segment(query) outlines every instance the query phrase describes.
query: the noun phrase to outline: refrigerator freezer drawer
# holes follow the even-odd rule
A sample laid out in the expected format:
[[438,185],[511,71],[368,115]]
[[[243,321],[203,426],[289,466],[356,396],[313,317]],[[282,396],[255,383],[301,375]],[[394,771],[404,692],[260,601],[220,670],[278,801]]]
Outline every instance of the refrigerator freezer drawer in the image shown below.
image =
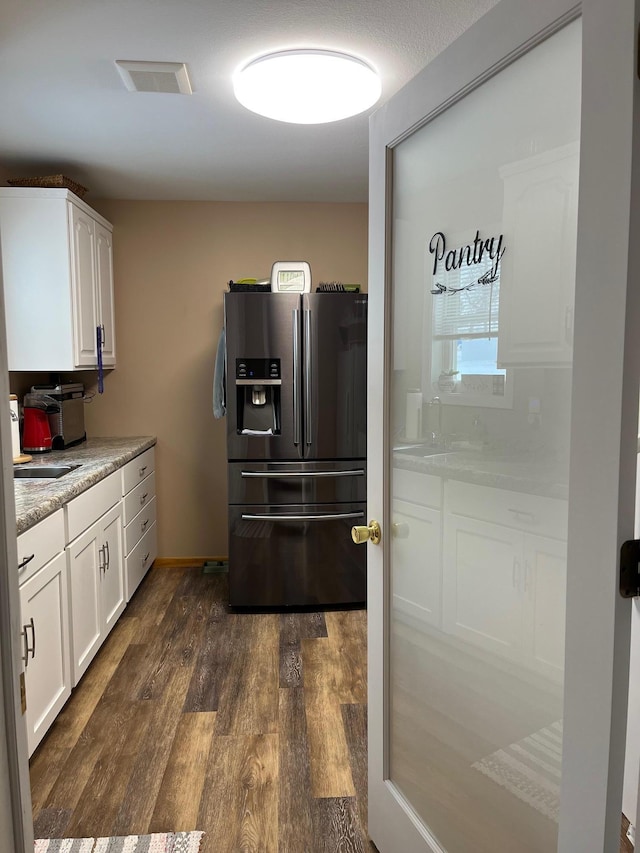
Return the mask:
[[229,507],[229,569],[230,605],[237,607],[296,607],[364,603],[366,599],[366,548],[354,545],[350,532],[353,525],[365,523],[366,503],[332,505],[305,504],[296,506],[256,505],[234,506]]
[[277,463],[235,462],[228,465],[229,504],[312,504],[366,502],[366,460],[347,462],[339,460],[330,462],[305,462]]

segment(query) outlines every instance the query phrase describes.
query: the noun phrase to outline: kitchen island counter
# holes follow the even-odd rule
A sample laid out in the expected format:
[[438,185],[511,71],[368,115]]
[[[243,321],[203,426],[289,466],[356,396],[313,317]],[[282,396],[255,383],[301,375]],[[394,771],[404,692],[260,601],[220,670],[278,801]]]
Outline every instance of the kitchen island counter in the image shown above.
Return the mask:
[[79,445],[67,449],[33,456],[33,461],[22,467],[61,465],[81,465],[77,468],[56,479],[15,479],[16,525],[18,535],[58,509],[157,443],[155,436],[136,437],[91,438]]

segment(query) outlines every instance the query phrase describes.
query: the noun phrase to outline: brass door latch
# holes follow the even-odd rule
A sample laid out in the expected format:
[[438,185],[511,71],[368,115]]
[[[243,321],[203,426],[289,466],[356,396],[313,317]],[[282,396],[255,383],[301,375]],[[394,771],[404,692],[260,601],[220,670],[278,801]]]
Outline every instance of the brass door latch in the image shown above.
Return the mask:
[[362,544],[369,540],[375,545],[379,544],[381,540],[381,529],[379,523],[375,520],[371,520],[368,526],[353,526],[351,532],[352,538],[355,544]]

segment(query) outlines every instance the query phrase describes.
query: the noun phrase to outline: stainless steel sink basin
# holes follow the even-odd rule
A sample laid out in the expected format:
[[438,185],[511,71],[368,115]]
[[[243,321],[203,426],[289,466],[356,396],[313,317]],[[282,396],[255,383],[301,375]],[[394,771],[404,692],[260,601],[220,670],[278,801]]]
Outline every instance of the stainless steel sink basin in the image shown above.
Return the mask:
[[28,467],[24,467],[14,468],[14,478],[21,479],[56,479],[80,467],[80,463],[71,465],[39,465]]
[[424,458],[441,455],[445,455],[451,452],[445,449],[436,447],[432,447],[428,445],[416,445],[408,446],[404,445],[393,450],[394,454],[406,455],[413,457]]

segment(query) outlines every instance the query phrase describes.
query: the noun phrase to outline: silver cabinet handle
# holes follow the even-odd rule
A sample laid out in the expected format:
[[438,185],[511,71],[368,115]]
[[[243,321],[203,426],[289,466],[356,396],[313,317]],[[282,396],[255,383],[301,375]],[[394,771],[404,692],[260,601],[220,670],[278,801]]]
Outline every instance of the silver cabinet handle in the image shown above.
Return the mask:
[[105,546],[103,545],[98,549],[99,563],[99,570],[103,575],[106,570],[106,557]]
[[104,348],[104,346],[106,342],[106,336],[104,323],[100,325],[101,335],[101,344]]
[[279,472],[263,472],[241,471],[241,478],[266,478],[270,479],[293,478],[307,477],[311,478],[334,477],[347,477],[364,476],[365,472],[364,469],[357,469],[346,471],[323,471],[307,472],[301,471]]
[[519,579],[520,571],[520,561],[515,556],[513,560],[512,575],[512,586],[517,589],[519,589],[520,583],[520,577]]
[[352,512],[350,513],[327,514],[319,515],[280,515],[258,514],[242,514],[241,519],[246,520],[283,521],[322,521],[359,518],[364,517],[365,512]]
[[110,569],[110,554],[109,543],[107,540],[105,543],[105,555],[106,553],[105,571],[106,571]]
[[148,496],[148,493],[146,493],[140,497],[140,503],[142,506],[145,502]]
[[573,331],[573,312],[571,307],[567,306],[565,309],[565,339],[566,343],[570,345],[572,343]]
[[150,552],[146,552],[148,553],[142,558],[141,563],[143,567],[146,563],[150,555]]
[[305,369],[304,381],[305,395],[305,439],[308,446],[312,444],[311,400],[311,371],[312,367],[311,340],[311,314],[309,309],[304,309],[304,347]]
[[[24,662],[26,668],[28,666],[29,654],[31,654],[31,658],[35,659],[36,639],[35,628],[33,616],[32,618],[31,616],[29,624],[23,626],[24,645],[25,647],[24,655],[22,659]],[[32,636],[32,643],[30,647],[29,644],[27,633],[30,628]]]
[[20,571],[24,569],[34,558],[36,554],[31,554],[30,556],[23,558],[21,562],[18,565],[18,570]]
[[143,534],[148,524],[150,519],[147,518],[141,525],[141,531]]
[[139,468],[139,477],[143,477],[145,472],[147,468],[147,466],[143,466]]
[[512,513],[517,519],[524,520],[529,520],[534,523],[536,522],[536,517],[533,513],[526,511],[519,510],[514,508],[509,508],[508,512]]
[[293,441],[295,446],[300,445],[300,344],[299,313],[299,309],[294,309],[292,313],[293,331]]

